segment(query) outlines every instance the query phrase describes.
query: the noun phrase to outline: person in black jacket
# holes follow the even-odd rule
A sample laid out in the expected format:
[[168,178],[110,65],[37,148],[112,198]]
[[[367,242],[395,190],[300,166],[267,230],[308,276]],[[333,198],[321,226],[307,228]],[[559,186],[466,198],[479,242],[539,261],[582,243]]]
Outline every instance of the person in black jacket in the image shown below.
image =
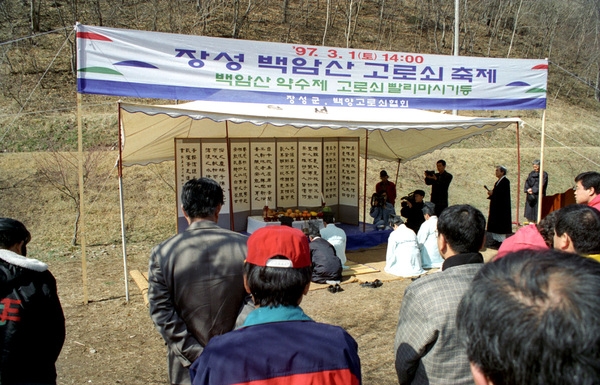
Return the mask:
[[340,260],[337,256],[334,246],[321,237],[318,226],[313,223],[309,223],[309,235],[310,241],[309,246],[313,269],[311,282],[332,284],[337,283],[338,285],[342,277],[342,265]]
[[422,211],[424,204],[423,200],[425,196],[425,192],[422,190],[415,190],[413,193],[403,199],[401,203],[402,207],[400,213],[406,220],[405,225],[412,230],[417,234],[419,230],[421,225],[425,220],[424,215]]
[[545,197],[548,183],[548,173],[544,171],[543,175],[544,177],[542,189],[542,194],[539,193],[539,182],[540,160],[533,160],[533,169],[529,174],[525,182],[524,191],[527,195],[525,206],[524,215],[529,221],[534,223],[537,222],[538,204],[540,196]]
[[446,161],[442,159],[437,161],[436,166],[438,173],[434,173],[429,171],[425,172],[425,184],[432,186],[431,195],[431,202],[435,204],[435,215],[439,217],[442,211],[449,205],[448,200],[448,190],[453,178],[452,174],[446,172]]
[[45,263],[27,257],[27,244],[32,236],[21,222],[8,218],[0,218],[0,384],[6,385],[19,384],[55,385],[57,377],[55,363],[61,351],[65,338],[65,319],[57,293],[56,281]]
[[507,169],[503,166],[496,166],[496,177],[498,178],[492,190],[487,189],[488,199],[490,200],[488,220],[487,230],[488,234],[488,241],[495,241],[494,245],[498,245],[499,243],[503,242],[507,235],[512,233],[511,199],[510,196],[510,182],[506,177]]

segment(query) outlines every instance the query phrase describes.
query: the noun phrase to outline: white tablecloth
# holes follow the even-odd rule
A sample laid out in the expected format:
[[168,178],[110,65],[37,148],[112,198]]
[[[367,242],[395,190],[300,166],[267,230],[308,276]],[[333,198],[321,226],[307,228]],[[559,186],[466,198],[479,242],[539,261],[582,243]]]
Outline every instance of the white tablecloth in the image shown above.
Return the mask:
[[[249,216],[247,219],[247,233],[251,234],[258,229],[262,227],[269,226],[280,226],[281,222],[277,221],[271,222],[265,222],[262,216]],[[308,220],[302,220],[298,221],[295,221],[292,223],[293,227],[301,230],[305,227],[308,227]],[[324,228],[322,219],[315,219],[319,225],[319,229]]]

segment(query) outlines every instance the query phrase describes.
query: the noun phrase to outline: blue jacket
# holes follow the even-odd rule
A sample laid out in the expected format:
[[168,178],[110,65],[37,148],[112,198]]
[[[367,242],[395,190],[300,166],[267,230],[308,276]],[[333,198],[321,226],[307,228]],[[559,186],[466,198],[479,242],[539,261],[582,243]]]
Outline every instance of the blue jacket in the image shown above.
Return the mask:
[[305,315],[299,307],[277,307],[275,308],[259,308],[250,313],[243,328],[212,338],[203,352],[190,368],[193,385],[210,385],[247,384],[258,385],[281,384],[291,385],[320,384],[325,385],[336,384],[361,385],[360,361],[357,352],[357,344],[353,338],[340,327],[315,322]]

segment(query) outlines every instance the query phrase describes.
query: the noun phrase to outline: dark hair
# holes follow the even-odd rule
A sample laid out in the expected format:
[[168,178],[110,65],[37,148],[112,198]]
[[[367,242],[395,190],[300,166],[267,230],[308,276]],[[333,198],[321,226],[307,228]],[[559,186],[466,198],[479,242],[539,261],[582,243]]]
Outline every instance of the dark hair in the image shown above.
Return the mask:
[[26,228],[24,224],[17,220],[9,218],[3,217],[0,220],[0,249],[8,249],[21,242],[25,242],[22,249],[22,254],[26,256],[26,246],[31,239],[31,234]]
[[224,204],[224,195],[221,186],[215,181],[211,179],[202,177],[203,178],[191,179],[184,184],[181,195],[182,204],[185,211],[190,218],[205,218],[214,215],[218,206]]
[[423,215],[427,215],[431,216],[435,215],[435,206],[429,202],[426,202],[423,207],[422,209]]
[[322,219],[324,224],[333,224],[334,222],[334,213],[332,212],[323,212],[323,216]]
[[548,248],[553,248],[553,241],[555,230],[554,230],[558,214],[557,210],[551,212],[542,219],[540,221],[536,226],[538,231],[544,240]]
[[445,167],[446,167],[446,161],[442,159],[441,159],[437,161],[436,164],[440,163],[441,164]]
[[404,223],[404,222],[401,216],[400,215],[396,215],[390,214],[389,217],[389,224],[392,228],[394,225],[398,225],[398,226]]
[[466,205],[453,205],[443,210],[438,219],[437,226],[439,234],[443,235],[451,248],[457,253],[478,252],[482,246],[485,234],[485,218],[481,212],[472,206]]
[[297,306],[303,295],[306,285],[310,283],[312,274],[312,266],[297,269],[291,268],[265,267],[256,265],[249,263],[244,263],[244,273],[247,278],[247,282],[256,305],[263,307],[269,306],[273,307],[278,306]]
[[596,194],[600,194],[600,173],[591,171],[585,172],[578,174],[575,178],[575,182],[580,182],[585,189],[594,188]]
[[421,197],[425,197],[426,194],[424,190],[418,189],[413,192],[413,195],[418,195],[416,194],[423,196]]
[[555,234],[559,237],[566,233],[570,237],[576,252],[582,254],[595,254],[600,253],[600,212],[595,208],[582,204],[574,204],[562,208],[558,210],[555,228]]
[[309,220],[308,223],[308,235],[312,237],[320,237],[320,232],[319,225],[317,220]]
[[503,174],[504,175],[508,174],[507,173],[507,169],[506,167],[501,165],[497,165],[496,168],[497,169],[499,169]]
[[495,385],[510,384],[597,384],[600,380],[600,309],[600,262],[573,254],[550,249],[546,250],[521,250],[484,265],[479,271],[459,304],[456,321],[459,334],[466,347],[468,357]]

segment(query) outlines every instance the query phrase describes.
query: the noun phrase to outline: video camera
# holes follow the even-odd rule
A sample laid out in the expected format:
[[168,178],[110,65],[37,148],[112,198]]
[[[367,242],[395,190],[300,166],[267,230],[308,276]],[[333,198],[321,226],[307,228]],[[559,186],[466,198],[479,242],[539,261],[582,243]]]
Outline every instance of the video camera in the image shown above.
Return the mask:
[[408,202],[410,202],[412,206],[413,205],[416,203],[413,191],[406,196],[401,197],[401,207],[408,207]]
[[425,172],[424,172],[426,177],[434,177],[435,175],[435,171],[431,170],[425,170]]
[[371,206],[385,207],[386,200],[385,197],[381,194],[374,193],[371,198]]

